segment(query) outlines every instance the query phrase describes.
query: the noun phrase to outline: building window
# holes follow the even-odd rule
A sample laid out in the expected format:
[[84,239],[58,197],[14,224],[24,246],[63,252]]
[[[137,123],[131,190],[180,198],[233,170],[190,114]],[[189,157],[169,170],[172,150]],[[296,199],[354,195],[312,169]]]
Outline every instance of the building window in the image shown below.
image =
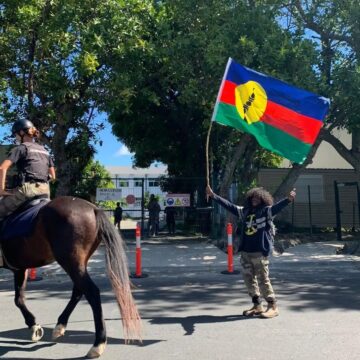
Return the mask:
[[295,201],[299,203],[309,203],[309,189],[310,191],[310,198],[312,203],[320,203],[325,201],[324,196],[323,175],[300,175],[296,182],[294,186],[296,189],[296,197]]
[[134,183],[134,187],[142,187],[142,180],[135,180]]
[[149,187],[158,187],[160,186],[159,181],[154,180],[150,180],[152,181],[149,181]]
[[129,181],[122,180],[118,180],[118,187],[129,187]]

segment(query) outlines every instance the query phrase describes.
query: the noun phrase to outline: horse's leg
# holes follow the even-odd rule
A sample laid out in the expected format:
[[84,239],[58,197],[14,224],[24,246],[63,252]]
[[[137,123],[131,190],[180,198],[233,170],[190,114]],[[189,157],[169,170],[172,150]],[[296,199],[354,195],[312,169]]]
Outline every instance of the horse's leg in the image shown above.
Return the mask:
[[34,315],[28,310],[25,304],[25,299],[26,277],[26,270],[15,270],[14,273],[15,301],[15,305],[19,308],[25,320],[26,325],[30,328],[32,333],[31,338],[32,341],[39,341],[42,337],[44,333],[42,327],[36,323]]
[[69,273],[74,283],[74,286],[80,290],[84,294],[92,309],[95,325],[95,340],[92,348],[91,348],[86,356],[88,358],[96,358],[100,356],[104,352],[107,340],[106,335],[105,323],[103,317],[100,294],[100,290],[92,280],[86,270],[79,269],[76,273],[73,271]]
[[72,295],[70,300],[66,307],[58,319],[57,324],[52,334],[52,340],[55,340],[61,336],[65,334],[66,327],[68,323],[69,318],[71,314],[80,300],[82,296],[82,292],[79,290],[74,286],[72,291]]

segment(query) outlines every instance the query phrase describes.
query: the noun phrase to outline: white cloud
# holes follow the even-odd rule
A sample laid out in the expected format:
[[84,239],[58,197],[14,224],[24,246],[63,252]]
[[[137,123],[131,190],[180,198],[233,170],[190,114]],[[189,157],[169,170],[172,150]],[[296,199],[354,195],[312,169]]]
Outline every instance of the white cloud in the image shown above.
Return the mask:
[[122,145],[120,148],[115,154],[116,157],[123,156],[133,155],[125,145]]

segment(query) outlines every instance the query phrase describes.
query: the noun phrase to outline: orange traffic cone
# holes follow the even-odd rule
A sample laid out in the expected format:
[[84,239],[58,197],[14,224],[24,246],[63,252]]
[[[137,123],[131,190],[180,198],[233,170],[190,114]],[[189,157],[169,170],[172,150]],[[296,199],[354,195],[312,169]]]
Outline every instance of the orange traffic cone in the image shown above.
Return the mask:
[[32,268],[28,269],[28,280],[31,281],[37,281],[42,280],[42,278],[37,276],[37,273],[36,268]]

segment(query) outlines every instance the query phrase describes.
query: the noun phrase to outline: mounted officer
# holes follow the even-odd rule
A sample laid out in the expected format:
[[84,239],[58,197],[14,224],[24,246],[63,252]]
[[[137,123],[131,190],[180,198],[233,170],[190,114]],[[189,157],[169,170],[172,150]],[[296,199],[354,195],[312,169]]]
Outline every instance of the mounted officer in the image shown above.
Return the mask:
[[[7,159],[2,162],[0,166],[0,196],[3,196],[0,200],[0,220],[10,214],[27,200],[39,195],[45,195],[50,196],[49,185],[49,179],[55,179],[55,173],[54,164],[47,150],[41,145],[35,142],[35,139],[39,137],[39,132],[30,120],[22,119],[15,122],[12,128],[12,133],[16,138],[18,145],[12,149]],[[12,164],[16,164],[18,175],[16,188],[11,190],[10,192],[5,189],[7,171]]]

